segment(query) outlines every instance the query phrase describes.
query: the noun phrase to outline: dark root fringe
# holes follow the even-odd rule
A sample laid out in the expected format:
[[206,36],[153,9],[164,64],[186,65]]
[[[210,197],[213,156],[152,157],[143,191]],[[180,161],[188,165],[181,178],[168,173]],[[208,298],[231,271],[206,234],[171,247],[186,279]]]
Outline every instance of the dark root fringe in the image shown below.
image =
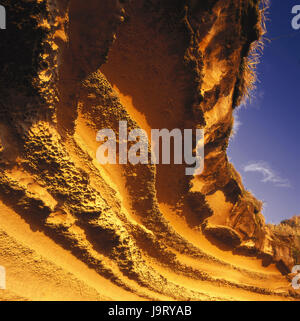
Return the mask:
[[257,67],[260,61],[260,57],[262,56],[265,44],[268,40],[265,36],[267,30],[266,26],[268,10],[270,6],[270,0],[261,0],[260,4],[259,15],[259,19],[257,27],[259,31],[260,36],[258,40],[252,43],[250,47],[250,51],[248,56],[244,58],[242,65],[243,73],[243,84],[241,90],[242,95],[239,104],[244,105],[249,101],[251,102],[254,96],[257,87],[256,85],[258,81],[257,72]]

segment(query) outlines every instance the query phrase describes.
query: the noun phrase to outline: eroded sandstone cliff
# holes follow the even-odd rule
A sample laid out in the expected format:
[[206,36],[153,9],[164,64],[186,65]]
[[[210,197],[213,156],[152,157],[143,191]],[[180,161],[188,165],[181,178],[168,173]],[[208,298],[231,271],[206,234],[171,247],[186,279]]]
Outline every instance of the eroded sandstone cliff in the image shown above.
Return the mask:
[[[261,211],[262,205],[243,186],[241,178],[227,159],[226,150],[234,123],[233,111],[251,90],[255,76],[251,66],[264,31],[263,6],[258,0],[189,0],[85,0],[17,0],[13,2],[3,0],[9,18],[7,30],[1,33],[0,122],[0,264],[8,269],[8,290],[0,293],[0,298],[9,300],[64,299],[98,299],[253,300],[294,299],[300,297],[291,287],[288,275],[298,256],[296,237],[281,237],[274,227],[266,226]],[[99,129],[110,128],[117,132],[119,120],[127,120],[129,129],[141,128],[148,132],[153,128],[205,128],[205,169],[202,175],[194,177],[185,176],[185,165],[100,165],[96,159],[96,134]]]

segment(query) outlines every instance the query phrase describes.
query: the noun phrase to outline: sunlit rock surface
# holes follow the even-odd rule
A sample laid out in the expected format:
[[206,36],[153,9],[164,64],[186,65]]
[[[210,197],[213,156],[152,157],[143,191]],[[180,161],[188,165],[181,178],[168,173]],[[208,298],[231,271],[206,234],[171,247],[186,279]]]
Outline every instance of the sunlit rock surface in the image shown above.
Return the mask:
[[[265,224],[261,211],[262,204],[243,188],[242,179],[227,159],[226,150],[234,123],[233,112],[252,88],[255,76],[251,68],[251,57],[263,33],[263,9],[258,0],[233,0],[229,1],[137,0],[128,1],[108,0],[3,0],[9,19],[6,32],[1,32],[0,77],[0,264],[7,269],[7,290],[0,292],[0,300],[290,300],[300,297],[292,288],[290,270],[299,260],[299,224],[284,223],[278,227]],[[96,159],[97,147],[96,134],[99,129],[110,128],[117,132],[119,120],[127,120],[129,129],[142,128],[148,133],[152,129],[205,128],[205,168],[202,175],[194,177],[184,175],[186,165],[100,165]]]

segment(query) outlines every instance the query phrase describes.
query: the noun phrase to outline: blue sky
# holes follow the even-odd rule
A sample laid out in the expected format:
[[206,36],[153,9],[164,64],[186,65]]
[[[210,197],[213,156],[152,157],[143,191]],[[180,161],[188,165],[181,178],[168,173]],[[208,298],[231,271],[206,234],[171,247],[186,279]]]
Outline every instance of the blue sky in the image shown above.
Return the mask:
[[239,107],[238,113],[237,132],[230,144],[228,152],[230,159],[241,174],[246,188],[252,192],[258,198],[265,202],[263,213],[268,223],[277,223],[284,219],[300,214],[300,82],[300,30],[293,30],[291,24],[293,16],[291,12],[294,5],[300,5],[300,0],[272,0],[268,16],[269,20],[267,24],[268,30],[266,37],[272,41],[267,43],[258,70],[258,76],[259,80],[254,99],[245,106]]

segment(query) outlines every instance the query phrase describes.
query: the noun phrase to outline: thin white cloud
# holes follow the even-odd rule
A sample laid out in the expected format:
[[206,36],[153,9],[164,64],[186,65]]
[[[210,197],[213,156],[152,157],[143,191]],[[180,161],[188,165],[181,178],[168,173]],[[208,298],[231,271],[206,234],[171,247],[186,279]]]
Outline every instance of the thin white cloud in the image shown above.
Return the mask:
[[260,161],[258,162],[252,162],[245,166],[244,166],[243,170],[246,172],[258,172],[262,174],[262,177],[261,182],[266,183],[271,183],[278,187],[289,188],[291,187],[291,184],[288,179],[283,178],[278,175],[266,162]]
[[235,118],[233,128],[233,138],[236,135],[242,125],[242,123],[239,118],[237,114],[235,114]]
[[233,126],[232,133],[230,137],[231,140],[233,140],[236,136],[241,126],[243,125],[239,118],[238,113],[239,112],[235,111],[234,116],[234,121]]
[[254,90],[251,97],[249,101],[246,101],[243,105],[246,107],[253,107],[257,109],[261,109],[262,104],[264,100],[265,93],[264,90],[260,89],[255,89],[257,90]]

